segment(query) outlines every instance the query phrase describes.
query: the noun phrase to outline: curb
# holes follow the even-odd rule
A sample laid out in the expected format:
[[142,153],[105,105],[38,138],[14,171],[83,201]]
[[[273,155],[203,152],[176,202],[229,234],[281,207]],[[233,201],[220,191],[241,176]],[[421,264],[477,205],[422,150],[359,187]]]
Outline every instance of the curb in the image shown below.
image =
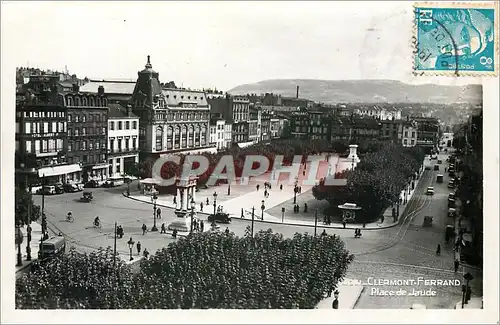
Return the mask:
[[[313,228],[316,226],[307,224],[284,222],[285,223],[274,221],[266,221],[255,219],[254,220],[255,223],[263,223],[272,224],[293,226],[302,227],[309,227]],[[351,229],[360,228],[360,226],[352,227],[347,226],[345,228],[340,224],[337,226],[318,224],[316,228],[338,229]],[[391,228],[400,224],[397,222],[392,224],[378,227],[376,228],[361,228],[363,231],[374,230],[378,230]],[[126,193],[122,193],[123,197],[130,199],[140,202],[152,205],[152,203],[145,201],[126,195]],[[233,217],[232,220],[236,220],[249,222],[253,221],[250,219]],[[157,203],[156,205],[159,206],[170,209],[175,210],[174,208]],[[197,212],[197,214],[210,215],[209,213],[203,212]]]

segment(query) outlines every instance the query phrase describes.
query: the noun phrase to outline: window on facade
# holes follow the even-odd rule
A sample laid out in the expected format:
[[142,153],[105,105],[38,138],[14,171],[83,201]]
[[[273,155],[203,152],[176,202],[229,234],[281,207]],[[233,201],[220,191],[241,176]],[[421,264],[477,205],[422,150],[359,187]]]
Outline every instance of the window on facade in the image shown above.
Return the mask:
[[42,152],[47,152],[48,148],[48,140],[42,140]]
[[130,123],[131,122],[127,121],[125,123],[125,129],[128,130],[130,129]]
[[68,152],[71,152],[73,149],[73,141],[68,141]]
[[82,158],[84,159],[82,159],[83,163],[87,163],[88,161],[88,156],[87,155],[83,155],[83,157]]
[[118,124],[118,130],[122,130],[122,121],[119,121]]
[[47,122],[43,122],[43,133],[49,133],[49,123]]
[[74,119],[75,123],[78,123],[79,121],[79,116],[77,115],[75,115]]
[[31,153],[32,151],[32,142],[28,140],[25,143],[25,150],[27,153]]
[[51,132],[57,132],[57,122],[52,122],[51,128]]
[[406,145],[407,145],[407,139],[403,139],[403,144]]
[[133,121],[132,123],[132,127],[133,129],[137,129],[137,121]]
[[137,140],[136,138],[132,138],[132,146],[133,150],[136,150],[137,148]]
[[87,149],[92,150],[93,150],[93,141],[91,140],[89,140],[89,148]]
[[86,115],[84,115],[86,114],[82,115],[82,122],[86,122]]
[[159,127],[156,130],[156,150],[159,151],[163,150],[163,129]]
[[114,144],[115,140],[114,139],[110,139],[110,146],[109,148],[112,153],[114,149]]
[[87,150],[87,142],[88,141],[84,140],[82,142],[81,150]]
[[412,134],[412,138],[416,137],[415,136],[415,132],[413,130]]
[[413,138],[411,141],[411,145],[415,145],[415,141]]
[[56,143],[54,139],[49,139],[48,142],[48,150],[49,152],[53,152],[57,149],[55,147]]
[[408,137],[408,131],[405,131],[404,133],[404,137]]
[[86,135],[86,127],[82,127],[82,131],[81,129],[82,133],[81,131],[82,136]]
[[114,130],[114,125],[115,127],[114,121],[110,121],[109,124],[109,128],[110,130]]
[[[25,132],[26,134],[30,134],[31,132],[31,123],[27,122],[25,124]],[[34,131],[33,133],[35,133]]]
[[101,133],[102,135],[106,134],[106,128],[104,127],[101,128]]

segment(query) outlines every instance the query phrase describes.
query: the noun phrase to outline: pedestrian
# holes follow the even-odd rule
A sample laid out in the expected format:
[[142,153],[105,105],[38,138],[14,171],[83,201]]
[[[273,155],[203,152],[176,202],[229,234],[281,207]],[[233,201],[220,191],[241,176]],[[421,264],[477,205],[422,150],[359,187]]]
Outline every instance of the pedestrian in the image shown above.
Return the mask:
[[280,184],[280,191],[283,190],[283,186],[284,185]]
[[173,204],[176,205],[177,205],[177,200],[175,195],[173,198]]
[[325,229],[324,229],[321,235],[322,236],[326,236],[327,234]]
[[363,226],[361,227],[365,228],[366,226],[366,222],[363,222]]
[[209,204],[209,199],[207,197],[206,202],[207,207]]
[[147,230],[147,228],[145,224],[143,224],[142,227],[143,234],[144,236]]
[[306,173],[306,169],[304,169],[303,171],[303,175],[304,177]]
[[457,272],[459,267],[459,261],[456,259],[455,258],[454,264],[454,268],[455,272]]
[[299,186],[299,193],[301,193],[301,186]]
[[136,245],[137,247],[137,255],[140,255],[141,251],[141,243],[139,240]]
[[145,259],[147,259],[149,255],[149,252],[146,247],[143,252],[143,255]]
[[445,166],[444,171],[446,174],[447,169]]
[[159,208],[158,207],[156,213],[157,211],[157,218],[160,219],[161,219],[161,209]]
[[440,256],[441,252],[441,248],[440,244],[437,245],[436,254],[438,256]]
[[331,217],[329,214],[327,217],[327,225],[331,225]]
[[346,221],[343,221],[342,223],[344,230],[346,227]]
[[165,233],[166,235],[166,228],[165,223],[162,223],[161,228],[160,234]]
[[256,186],[257,191],[259,191],[260,186],[258,183]]
[[203,212],[203,208],[204,206],[202,201],[200,204],[200,211]]
[[230,233],[230,231],[228,227],[226,227],[225,233],[228,234]]
[[177,229],[174,229],[172,233],[172,237],[175,239],[177,236],[177,231],[178,233]]
[[324,215],[323,222],[323,224],[327,225],[327,217],[328,216]]
[[264,192],[264,196],[267,197],[267,188]]
[[203,232],[204,230],[204,223],[202,219],[200,222],[200,231]]
[[304,203],[304,213],[307,213],[308,209],[308,207],[307,203]]

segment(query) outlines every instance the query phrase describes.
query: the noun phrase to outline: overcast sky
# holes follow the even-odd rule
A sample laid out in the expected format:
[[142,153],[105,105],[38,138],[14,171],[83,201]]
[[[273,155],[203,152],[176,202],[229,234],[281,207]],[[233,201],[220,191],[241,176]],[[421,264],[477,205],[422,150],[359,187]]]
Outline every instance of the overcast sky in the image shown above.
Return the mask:
[[[387,3],[357,2],[187,2],[18,2],[2,3],[2,47],[15,53],[16,65],[62,70],[67,66],[69,72],[95,79],[123,79],[136,80],[138,71],[144,67],[147,54],[151,55],[152,67],[158,71],[162,82],[173,80],[179,85],[192,88],[213,87],[228,90],[238,85],[267,79],[304,78],[340,80],[345,79],[392,79],[415,83],[427,82],[429,79],[411,77],[412,1]],[[430,80],[441,84],[468,83],[465,79],[452,78],[442,81]]]

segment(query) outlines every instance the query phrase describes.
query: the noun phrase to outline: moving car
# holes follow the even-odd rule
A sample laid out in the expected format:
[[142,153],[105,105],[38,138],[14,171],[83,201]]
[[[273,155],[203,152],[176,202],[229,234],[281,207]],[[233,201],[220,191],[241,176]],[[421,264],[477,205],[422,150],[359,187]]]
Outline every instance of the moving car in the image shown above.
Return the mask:
[[434,187],[427,187],[426,194],[427,195],[434,195],[435,191],[434,193]]
[[424,227],[428,227],[432,226],[433,221],[433,217],[431,216],[425,216],[424,219],[423,225]]
[[122,177],[110,177],[104,182],[103,187],[115,187],[120,186],[124,184],[124,178]]
[[80,201],[88,203],[92,201],[93,200],[93,196],[92,192],[85,191],[82,196],[80,200]]
[[435,166],[434,164],[434,169],[435,171],[439,171],[440,167],[440,166],[436,164]]
[[98,182],[94,180],[91,180],[87,182],[84,186],[86,188],[97,188],[99,187],[99,183]]
[[[215,222],[225,223],[229,223],[231,222],[231,218],[228,213],[219,212],[215,214]],[[208,216],[208,220],[209,222],[213,222],[214,220],[214,215],[212,214]]]
[[442,164],[442,160],[437,160],[438,165],[439,164]]
[[52,185],[45,185],[47,186],[43,186],[40,191],[40,194],[48,195],[52,195],[57,194],[56,189],[56,187]]
[[445,177],[441,174],[439,174],[438,173],[436,182],[439,183],[443,183],[443,177]]

